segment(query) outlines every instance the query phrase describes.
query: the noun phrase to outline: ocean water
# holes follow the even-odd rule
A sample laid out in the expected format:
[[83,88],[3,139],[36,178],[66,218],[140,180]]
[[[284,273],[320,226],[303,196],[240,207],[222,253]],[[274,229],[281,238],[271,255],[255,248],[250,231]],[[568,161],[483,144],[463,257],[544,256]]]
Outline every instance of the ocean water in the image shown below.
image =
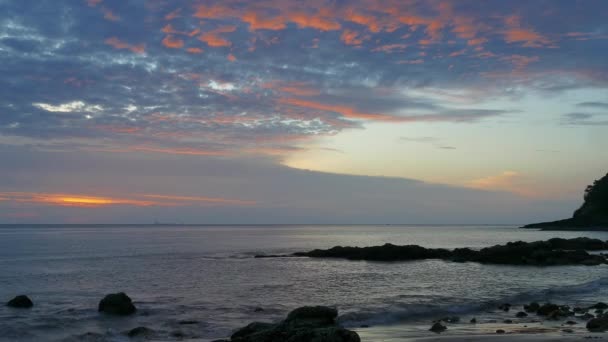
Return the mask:
[[[355,226],[0,226],[0,301],[7,301],[15,295],[26,294],[36,303],[32,310],[17,310],[0,305],[0,341],[129,341],[123,332],[140,325],[156,330],[159,341],[185,340],[206,341],[229,336],[232,331],[253,321],[271,321],[280,319],[292,309],[305,305],[330,305],[339,308],[341,322],[346,326],[406,324],[447,314],[472,314],[485,311],[502,302],[520,303],[537,300],[585,304],[608,299],[608,266],[522,267],[456,263],[433,260],[394,263],[298,258],[254,259],[253,255],[288,253],[338,245],[365,246],[384,244],[415,244],[433,248],[482,247],[519,240],[532,241],[558,237],[586,236],[608,240],[608,232],[550,232],[517,229],[513,226]],[[104,294],[123,291],[133,298],[138,310],[136,316],[116,318],[97,314],[97,304]]]

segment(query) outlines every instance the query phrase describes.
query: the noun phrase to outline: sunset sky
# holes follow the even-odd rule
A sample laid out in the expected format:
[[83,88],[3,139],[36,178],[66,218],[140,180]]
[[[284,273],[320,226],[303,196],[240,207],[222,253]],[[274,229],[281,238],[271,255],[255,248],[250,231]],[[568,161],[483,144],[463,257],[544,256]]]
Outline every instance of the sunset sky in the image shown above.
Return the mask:
[[45,222],[149,223],[153,221],[189,223],[520,223],[568,216],[581,202],[584,187],[608,171],[608,0],[458,1],[361,0],[357,1],[68,0],[0,1],[0,223]]

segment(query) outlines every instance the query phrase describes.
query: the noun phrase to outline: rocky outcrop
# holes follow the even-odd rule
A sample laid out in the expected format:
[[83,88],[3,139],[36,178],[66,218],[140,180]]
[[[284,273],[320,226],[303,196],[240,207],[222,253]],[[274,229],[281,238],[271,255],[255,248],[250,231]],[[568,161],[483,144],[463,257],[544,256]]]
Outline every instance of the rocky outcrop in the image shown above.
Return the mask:
[[34,305],[30,298],[25,295],[19,295],[10,300],[6,305],[9,307],[18,308],[30,308]]
[[546,230],[608,230],[608,174],[587,187],[584,196],[584,202],[582,206],[574,212],[571,218],[556,221],[531,224],[525,226],[522,228],[540,228]]
[[228,341],[235,342],[308,342],[312,341],[319,342],[361,342],[357,333],[346,329],[338,325],[336,321],[338,313],[336,309],[322,306],[314,306],[312,307],[303,307],[293,310],[284,321],[275,324],[269,323],[254,322],[238,330],[232,335]]
[[608,329],[608,316],[603,316],[601,317],[593,318],[588,321],[586,325],[586,328],[590,331],[594,332],[598,332],[607,331]]
[[98,306],[98,311],[114,315],[128,315],[132,314],[136,312],[136,308],[133,304],[131,298],[121,291],[120,293],[110,294],[106,295],[100,302]]
[[607,263],[606,257],[602,255],[589,254],[587,250],[601,250],[608,249],[608,242],[596,239],[584,238],[567,239],[556,238],[545,241],[529,242],[511,242],[504,245],[498,245],[477,250],[466,248],[459,248],[454,250],[440,249],[430,249],[415,245],[400,246],[391,244],[369,247],[346,247],[338,246],[324,250],[318,249],[307,252],[294,253],[293,256],[303,256],[317,258],[342,258],[352,260],[387,261],[406,261],[428,259],[440,259],[458,262],[476,262],[489,264],[527,265],[542,266],[565,265],[597,265]]

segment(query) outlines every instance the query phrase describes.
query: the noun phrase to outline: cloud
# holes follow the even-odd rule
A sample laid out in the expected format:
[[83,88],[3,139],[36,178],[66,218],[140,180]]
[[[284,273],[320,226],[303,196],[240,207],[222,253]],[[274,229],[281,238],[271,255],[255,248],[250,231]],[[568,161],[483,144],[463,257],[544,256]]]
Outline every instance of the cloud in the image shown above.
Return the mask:
[[505,191],[510,192],[524,196],[534,196],[535,194],[527,182],[526,177],[520,173],[515,171],[503,171],[502,173],[472,180],[467,183],[468,186],[476,189]]
[[145,51],[145,44],[142,44],[132,45],[128,43],[121,41],[119,38],[115,37],[110,37],[105,40],[105,43],[117,49],[127,49],[135,53],[139,54],[143,54]]
[[608,102],[595,102],[591,101],[589,102],[582,102],[577,104],[577,106],[587,107],[591,108],[608,109]]

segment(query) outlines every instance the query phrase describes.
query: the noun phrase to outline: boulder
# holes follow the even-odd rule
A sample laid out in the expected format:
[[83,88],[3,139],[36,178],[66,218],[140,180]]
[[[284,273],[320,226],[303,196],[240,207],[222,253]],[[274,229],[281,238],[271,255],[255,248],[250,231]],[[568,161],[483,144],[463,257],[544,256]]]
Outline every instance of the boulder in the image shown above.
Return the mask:
[[132,314],[136,312],[136,308],[133,304],[131,298],[124,293],[120,292],[121,293],[110,294],[106,295],[99,303],[98,307],[98,311],[114,315],[128,315]]
[[476,324],[477,322],[476,318],[472,318],[470,321],[471,324]]
[[277,342],[281,341],[296,342],[307,342],[311,341],[326,342],[360,342],[360,338],[356,332],[348,330],[340,326],[336,322],[336,318],[338,314],[337,310],[333,308],[321,306],[310,306],[296,309],[291,312],[284,321],[275,324],[269,323],[254,322],[236,331],[230,338],[230,342]]
[[537,314],[542,316],[546,316],[553,312],[554,311],[559,310],[559,306],[554,304],[548,303],[546,303],[538,308],[537,313]]
[[523,318],[528,316],[529,315],[525,312],[521,311],[517,313],[516,316],[518,318]]
[[496,333],[499,334],[504,334],[505,332],[505,330],[501,329],[496,330]]
[[537,312],[540,307],[539,303],[535,302],[533,302],[528,305],[524,305],[524,310],[527,312],[532,313]]
[[601,302],[599,302],[589,307],[589,309],[596,309],[603,310],[608,309],[608,304]]
[[603,316],[605,317],[601,317],[593,318],[587,322],[586,327],[589,331],[596,332],[602,332],[608,330],[608,317]]
[[126,335],[131,338],[140,337],[149,338],[154,336],[155,332],[155,331],[146,327],[141,326],[132,329],[127,332]]
[[511,304],[505,303],[498,306],[499,311],[500,310],[504,310],[502,311],[508,312],[510,310],[511,306]]
[[444,324],[439,321],[434,323],[429,330],[430,331],[437,333],[440,333],[446,330],[447,330],[447,328]]
[[25,295],[19,295],[10,300],[6,305],[10,307],[17,308],[29,308],[33,307],[33,303],[30,298]]

